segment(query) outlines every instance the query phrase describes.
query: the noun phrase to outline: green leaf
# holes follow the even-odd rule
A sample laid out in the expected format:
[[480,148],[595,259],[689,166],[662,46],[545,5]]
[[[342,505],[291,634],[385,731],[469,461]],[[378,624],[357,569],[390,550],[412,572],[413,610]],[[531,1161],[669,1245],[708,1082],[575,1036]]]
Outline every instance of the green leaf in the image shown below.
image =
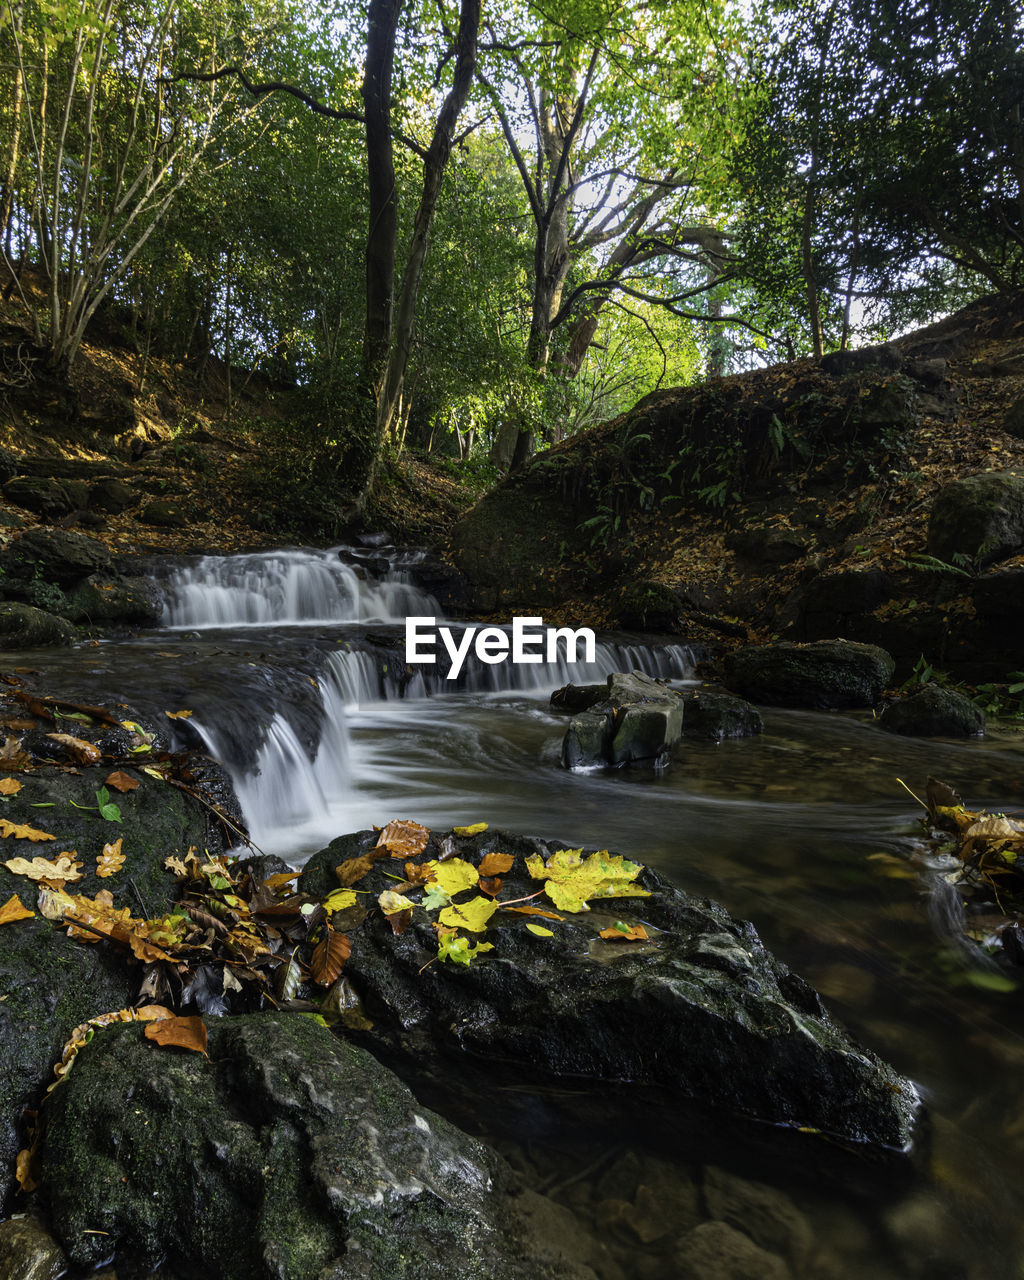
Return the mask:
[[446,933],[440,936],[438,942],[438,958],[442,961],[450,960],[456,963],[468,966],[475,957],[482,953],[493,949],[493,944],[481,942],[471,946],[467,938],[457,934]]

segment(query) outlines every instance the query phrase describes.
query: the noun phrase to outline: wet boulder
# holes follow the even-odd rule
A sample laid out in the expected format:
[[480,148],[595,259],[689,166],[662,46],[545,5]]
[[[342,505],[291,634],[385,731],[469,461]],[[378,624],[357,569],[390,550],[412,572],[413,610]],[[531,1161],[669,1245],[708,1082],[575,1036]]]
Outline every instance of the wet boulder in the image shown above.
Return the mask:
[[933,737],[963,737],[980,736],[985,733],[986,714],[965,695],[954,689],[944,688],[934,683],[928,683],[921,690],[888,705],[878,719],[884,729],[907,736]]
[[13,477],[2,486],[5,499],[15,505],[49,518],[64,516],[84,504],[76,501],[79,494],[64,482],[50,477],[21,475]]
[[39,1221],[30,1217],[18,1217],[0,1223],[0,1275],[6,1280],[56,1280],[67,1273],[67,1260],[64,1253]]
[[836,639],[804,644],[785,642],[742,648],[725,656],[725,683],[727,688],[756,703],[778,706],[823,709],[839,709],[874,706],[894,674],[894,662],[890,655],[877,646]]
[[743,699],[729,694],[710,690],[695,691],[685,702],[682,731],[684,737],[714,740],[752,736],[761,733],[763,729],[762,717],[755,707]]
[[568,712],[575,714],[588,710],[607,696],[607,683],[598,684],[578,685],[570,683],[555,691],[551,696],[550,703],[552,710]]
[[333,1036],[319,1019],[300,1014],[272,1013],[206,1020],[209,1056],[155,1045],[136,1024],[102,1030],[80,1053],[74,1070],[52,1098],[42,1158],[42,1190],[57,1234],[73,1263],[93,1267],[116,1251],[120,1263],[148,1269],[167,1259],[175,1270],[199,1280],[450,1280],[595,1280],[587,1262],[556,1261],[557,1245],[536,1233],[509,1167],[489,1149],[422,1106],[399,1080],[366,1052]]
[[141,580],[131,582],[95,575],[80,583],[69,594],[65,615],[80,625],[149,626],[158,625],[161,615],[160,606],[151,584]]
[[1024,473],[1006,471],[984,473],[956,480],[940,490],[934,501],[929,519],[928,552],[942,561],[956,563],[956,557],[966,557],[983,566],[1004,559],[1024,545]]
[[682,735],[683,703],[679,694],[660,681],[638,672],[632,674],[614,673],[608,676],[605,696],[570,722],[563,739],[562,762],[566,768],[577,768],[657,763]]
[[123,481],[115,477],[105,477],[97,480],[90,486],[88,497],[88,506],[93,510],[117,515],[135,505],[138,499],[136,493]]
[[[689,1103],[714,1114],[821,1132],[862,1148],[905,1150],[911,1139],[919,1099],[912,1085],[853,1040],[829,1017],[814,989],[768,953],[751,924],[734,920],[721,906],[678,890],[647,867],[634,880],[650,896],[593,897],[588,911],[559,910],[551,921],[502,909],[489,916],[485,939],[493,948],[465,965],[438,960],[438,938],[430,910],[414,906],[408,927],[397,935],[381,912],[372,912],[350,933],[351,953],[345,972],[373,1024],[360,1038],[379,1058],[405,1064],[418,1080],[431,1076],[462,1091],[473,1090],[474,1070],[482,1073],[484,1097],[501,1083],[613,1092],[604,1107],[608,1124],[626,1111],[632,1124],[661,1129]],[[502,874],[501,898],[511,901],[538,894],[545,869],[526,859],[548,859],[566,844],[500,832],[465,838],[433,837],[424,857],[453,853],[475,864],[490,851],[513,856],[512,866]],[[378,834],[369,832],[341,838],[306,863],[299,889],[317,895],[337,885],[334,867],[371,849]],[[395,884],[378,863],[359,884],[372,895]],[[617,924],[643,924],[648,937],[637,941],[601,937],[604,928],[620,934]]]
[[30,605],[18,602],[7,601],[0,604],[0,650],[11,650],[72,644],[80,635],[76,627],[64,619]]
[[182,504],[177,499],[163,498],[154,498],[144,506],[138,518],[143,523],[158,527],[175,529],[188,527],[188,516]]

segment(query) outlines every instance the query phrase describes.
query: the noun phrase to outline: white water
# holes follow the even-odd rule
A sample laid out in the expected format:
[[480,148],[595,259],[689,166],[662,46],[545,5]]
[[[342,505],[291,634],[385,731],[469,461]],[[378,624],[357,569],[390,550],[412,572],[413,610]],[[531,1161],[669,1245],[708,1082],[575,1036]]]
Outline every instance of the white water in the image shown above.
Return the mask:
[[[595,662],[570,664],[564,656],[549,664],[484,663],[470,657],[457,680],[447,681],[447,662],[408,668],[400,646],[393,657],[359,647],[359,640],[329,654],[318,680],[323,722],[319,741],[312,759],[284,709],[272,718],[260,746],[255,767],[240,764],[214,717],[198,706],[190,724],[229,771],[254,842],[265,851],[290,855],[312,852],[352,826],[352,820],[366,808],[357,795],[371,780],[376,767],[361,759],[349,736],[350,717],[400,699],[409,705],[401,718],[413,720],[430,712],[416,709],[416,701],[456,694],[518,694],[539,700],[566,683],[598,683],[612,672],[636,670],[665,679],[687,679],[693,671],[692,652],[684,645],[655,646],[606,640],[596,645]],[[229,557],[206,557],[176,570],[165,584],[164,616],[170,629],[274,628],[281,625],[334,627],[350,623],[403,624],[407,615],[440,617],[437,602],[410,582],[417,554],[383,549],[367,554],[390,564],[389,572],[362,578],[333,551],[289,550]]]
[[397,559],[396,567],[382,578],[362,580],[354,567],[341,561],[337,549],[321,551],[303,549],[234,556],[210,556],[177,568],[164,583],[163,622],[170,629],[196,629],[254,627],[277,625],[329,626],[344,622],[377,623],[403,621],[408,614],[436,614],[436,601],[411,583],[406,566],[411,563],[407,552]]

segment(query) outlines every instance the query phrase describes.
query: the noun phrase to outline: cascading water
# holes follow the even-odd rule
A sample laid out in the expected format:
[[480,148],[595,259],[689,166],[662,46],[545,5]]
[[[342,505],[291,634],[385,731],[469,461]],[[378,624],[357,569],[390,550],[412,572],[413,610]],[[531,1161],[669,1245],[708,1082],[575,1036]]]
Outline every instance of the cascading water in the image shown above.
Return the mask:
[[382,555],[374,561],[389,566],[380,577],[370,577],[365,569],[341,560],[347,549],[337,548],[325,551],[281,550],[263,554],[206,557],[176,568],[164,582],[163,621],[171,629],[194,629],[254,627],[273,625],[330,626],[343,622],[397,622],[412,614],[437,612],[435,600],[412,584],[409,572],[416,560],[409,552],[396,557],[395,567]]
[[412,666],[405,664],[402,635],[394,635],[394,650],[371,645],[353,628],[366,623],[384,627],[405,622],[406,616],[440,616],[436,601],[412,581],[421,553],[383,549],[336,548],[329,551],[281,550],[268,553],[204,558],[176,568],[163,583],[165,624],[169,629],[194,631],[294,627],[319,627],[325,632],[343,631],[345,647],[329,652],[315,680],[321,707],[312,751],[308,713],[300,728],[297,709],[285,706],[263,727],[256,752],[239,753],[237,727],[230,733],[211,712],[198,705],[189,728],[229,770],[255,843],[265,850],[293,854],[317,848],[345,828],[358,762],[353,762],[348,730],[352,713],[398,699],[409,701],[447,695],[516,694],[537,698],[568,682],[600,682],[611,672],[636,670],[666,679],[685,679],[692,673],[693,657],[683,645],[651,646],[628,642],[600,641],[592,663],[569,663],[563,654],[556,661],[533,664],[485,663],[470,655],[456,680],[447,680],[447,664]]

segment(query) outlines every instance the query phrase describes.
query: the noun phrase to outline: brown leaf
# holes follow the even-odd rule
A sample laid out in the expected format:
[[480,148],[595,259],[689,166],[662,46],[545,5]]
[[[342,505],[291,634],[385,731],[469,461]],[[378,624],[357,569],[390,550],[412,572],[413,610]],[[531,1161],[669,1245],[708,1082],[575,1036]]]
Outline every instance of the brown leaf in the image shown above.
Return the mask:
[[342,887],[348,887],[362,879],[371,870],[373,863],[377,860],[368,854],[360,857],[344,860],[336,869],[336,875]]
[[421,885],[434,878],[434,871],[429,863],[415,863],[407,860],[404,868],[407,881],[413,885]]
[[102,758],[102,753],[98,747],[83,739],[65,733],[50,733],[45,736],[66,747],[71,757],[78,763],[86,765],[97,764]]
[[13,795],[22,789],[22,783],[12,778],[4,778],[0,780],[0,794],[5,795]]
[[118,770],[111,773],[105,780],[105,785],[114,789],[122,793],[126,793],[138,788],[140,784],[139,780],[132,777],[121,770]]
[[502,877],[487,877],[479,879],[478,886],[481,892],[492,898],[496,898],[501,889],[503,882]]
[[183,1017],[179,1016],[159,1019],[146,1024],[144,1036],[162,1046],[173,1046],[201,1053],[207,1057],[207,1031],[202,1018],[195,1016]]
[[311,968],[314,981],[323,986],[331,986],[338,978],[351,951],[351,945],[347,935],[337,933],[328,923],[324,936],[314,950],[311,962]]
[[411,923],[413,913],[412,906],[407,909],[399,912],[394,912],[387,914],[386,918],[390,924],[395,935],[400,935],[404,933]]
[[411,820],[391,820],[380,832],[376,848],[386,848],[391,857],[415,858],[424,850],[429,840],[429,829]]
[[287,873],[276,873],[266,878],[262,883],[275,893],[287,886],[301,874],[299,870]]
[[32,1147],[24,1149],[18,1152],[16,1160],[16,1179],[22,1191],[28,1193],[35,1191],[39,1185],[38,1180],[41,1172],[34,1142]]
[[106,878],[120,871],[125,861],[125,856],[121,851],[123,837],[119,837],[115,842],[104,844],[101,855],[97,858],[97,877]]
[[35,829],[25,824],[16,824],[0,818],[0,838],[12,837],[16,839],[27,839],[34,842],[53,840],[57,839],[54,835]]
[[0,770],[11,772],[23,770],[31,765],[31,758],[21,747],[21,740],[12,736],[7,736],[3,745],[0,749]]
[[496,852],[492,852],[484,856],[478,867],[478,871],[481,877],[491,877],[501,875],[508,872],[514,864],[514,856]]
[[35,913],[24,906],[16,894],[0,907],[0,925],[11,923],[16,921],[33,917]]

